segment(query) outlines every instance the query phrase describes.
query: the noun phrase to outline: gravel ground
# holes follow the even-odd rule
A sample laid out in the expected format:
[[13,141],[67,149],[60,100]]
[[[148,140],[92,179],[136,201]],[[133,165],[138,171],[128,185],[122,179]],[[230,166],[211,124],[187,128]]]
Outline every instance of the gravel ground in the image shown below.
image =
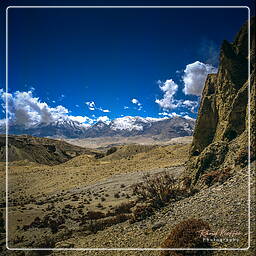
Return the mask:
[[[203,219],[209,223],[213,231],[223,229],[227,231],[235,231],[241,234],[235,237],[239,241],[229,242],[215,243],[213,247],[224,248],[246,248],[248,239],[248,174],[247,169],[243,169],[228,181],[221,185],[215,185],[198,193],[193,196],[177,202],[162,209],[156,214],[145,220],[131,224],[127,222],[110,227],[93,235],[84,236],[80,234],[80,236],[76,236],[58,245],[60,247],[62,245],[73,244],[78,248],[159,248],[162,242],[169,233],[173,226],[181,221],[191,217]],[[55,251],[51,254],[55,256],[62,255],[155,255],[159,255],[158,251],[68,251]],[[255,255],[255,237],[252,233],[251,242],[251,249],[242,251],[215,251],[213,255]],[[252,214],[255,210],[255,204],[254,197],[251,196],[251,231],[255,226],[255,216]],[[251,173],[251,180],[253,181],[252,188],[255,182],[255,174],[253,170]],[[250,192],[254,196],[254,190]]]

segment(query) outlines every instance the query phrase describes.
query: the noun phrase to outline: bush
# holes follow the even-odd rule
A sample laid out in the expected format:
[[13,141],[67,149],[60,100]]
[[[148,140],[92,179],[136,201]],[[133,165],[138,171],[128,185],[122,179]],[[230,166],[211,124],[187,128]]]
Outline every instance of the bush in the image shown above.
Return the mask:
[[[210,248],[210,243],[203,240],[200,234],[200,230],[211,230],[208,224],[202,220],[198,219],[188,219],[188,220],[181,222],[177,224],[163,243],[161,248]],[[161,251],[161,256],[202,256],[211,255],[211,251],[166,251]]]
[[119,192],[118,192],[114,194],[115,199],[116,198],[120,198],[120,196]]
[[111,148],[107,150],[106,154],[107,156],[111,154],[112,154],[117,151],[117,148],[115,147],[111,147]]
[[177,181],[174,177],[164,172],[165,173],[156,174],[151,176],[147,175],[146,174],[143,178],[143,182],[137,184],[133,186],[133,194],[138,196],[140,200],[146,201],[150,200],[153,201],[154,205],[157,206],[162,206],[171,199],[177,199],[178,194]]
[[102,212],[98,211],[88,211],[87,214],[87,218],[90,220],[94,220],[98,219],[106,217],[104,216],[106,215]]
[[133,208],[132,212],[132,216],[131,221],[132,223],[138,221],[139,221],[146,218],[154,213],[154,209],[150,203],[141,203],[143,204],[138,204]]
[[39,217],[35,217],[31,224],[27,225],[24,225],[22,229],[26,231],[27,230],[31,228],[49,228],[52,232],[53,233],[57,233],[60,225],[64,224],[65,222],[65,218],[63,215],[51,214],[47,214],[49,215],[45,215],[41,220]]
[[119,215],[104,218],[100,219],[96,219],[87,224],[86,229],[92,232],[92,233],[96,233],[97,231],[102,230],[107,227],[123,222],[129,219],[131,217],[127,214],[117,214]]
[[131,209],[135,204],[135,202],[131,201],[130,202],[124,203],[123,203],[119,205],[114,208],[115,214],[131,213]]
[[[34,241],[33,246],[35,248],[54,248],[55,246],[56,241],[54,237],[50,235],[44,235],[40,237],[39,238],[38,236],[36,241]],[[31,255],[47,255],[51,254],[52,251],[48,250],[36,250],[38,251],[33,251],[35,252]]]
[[190,189],[192,182],[192,181],[191,177],[187,176],[183,177],[183,179],[181,180],[181,184],[182,188],[183,189],[188,191]]
[[226,168],[224,169],[218,170],[214,170],[210,172],[203,175],[202,178],[203,182],[208,186],[214,185],[213,184],[218,182],[222,184],[223,183],[231,177],[231,168]]

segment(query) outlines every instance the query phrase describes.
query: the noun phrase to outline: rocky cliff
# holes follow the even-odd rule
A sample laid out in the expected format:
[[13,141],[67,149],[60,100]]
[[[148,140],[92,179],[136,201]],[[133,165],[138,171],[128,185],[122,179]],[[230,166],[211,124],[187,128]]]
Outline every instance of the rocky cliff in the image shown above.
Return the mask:
[[[228,168],[231,172],[238,168],[247,164],[248,158],[248,138],[250,130],[251,152],[250,156],[251,161],[255,160],[255,82],[255,17],[250,20],[251,39],[250,42],[250,67],[248,67],[248,23],[244,24],[232,43],[224,41],[221,48],[220,57],[220,64],[217,74],[212,74],[208,75],[202,95],[200,106],[194,132],[193,140],[190,152],[190,158],[187,165],[186,174],[190,176],[194,185],[198,185],[202,183],[202,179],[200,179],[203,175],[212,171],[220,171]],[[249,69],[250,69],[250,78],[248,79]]]

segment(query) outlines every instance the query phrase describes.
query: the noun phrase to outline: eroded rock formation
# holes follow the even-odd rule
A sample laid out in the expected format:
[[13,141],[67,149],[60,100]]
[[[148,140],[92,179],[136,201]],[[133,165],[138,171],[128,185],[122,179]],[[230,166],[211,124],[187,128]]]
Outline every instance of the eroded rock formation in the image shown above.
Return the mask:
[[[249,88],[248,77],[248,24],[243,25],[240,31],[237,35],[233,43],[224,41],[221,48],[219,69],[217,74],[212,74],[208,75],[203,92],[195,128],[186,174],[190,176],[194,185],[198,185],[201,177],[206,173],[216,170],[224,169],[228,167],[234,170],[238,167],[246,165],[248,160],[248,135],[250,126],[251,148],[251,161],[255,160],[255,17],[250,20],[251,39],[250,42],[250,63],[250,86]],[[250,110],[248,102],[250,98]]]

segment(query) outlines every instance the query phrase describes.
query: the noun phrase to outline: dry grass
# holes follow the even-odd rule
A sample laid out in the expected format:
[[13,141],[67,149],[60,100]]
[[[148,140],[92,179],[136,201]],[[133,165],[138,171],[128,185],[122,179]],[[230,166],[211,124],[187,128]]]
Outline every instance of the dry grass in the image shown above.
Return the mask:
[[[21,163],[17,162],[12,164],[9,168],[9,179],[10,187],[13,188],[12,198],[16,199],[21,195],[25,197],[30,197],[32,194],[35,199],[43,194],[49,194],[56,193],[77,187],[88,185],[107,178],[115,174],[149,170],[157,168],[163,168],[182,164],[187,160],[189,145],[172,145],[170,146],[159,146],[147,152],[137,153],[129,160],[125,158],[117,160],[106,160],[105,158],[97,159],[87,155],[78,156],[63,164],[54,166],[38,165],[40,164]],[[4,180],[4,163],[0,163],[0,178]]]
[[[96,200],[92,194],[85,194],[69,192],[78,188],[82,188],[111,177],[117,174],[124,174],[135,172],[147,171],[152,169],[180,165],[184,163],[187,157],[189,145],[172,145],[170,146],[161,146],[152,148],[146,152],[136,152],[129,160],[126,158],[115,160],[101,158],[96,160],[93,156],[83,155],[76,157],[65,163],[59,165],[53,166],[42,165],[25,161],[14,162],[10,163],[8,172],[9,176],[9,204],[12,208],[9,217],[12,224],[9,231],[10,236],[14,238],[18,226],[20,227],[19,232],[28,236],[31,231],[37,230],[43,234],[45,229],[53,235],[58,234],[62,231],[63,221],[58,218],[58,216],[62,216],[68,222],[79,225],[88,211],[101,211],[105,214],[112,209],[108,205],[113,205],[112,212],[116,208],[115,215],[93,220],[91,226],[92,230],[97,230],[113,224],[122,222],[131,218],[132,213],[138,218],[141,208],[133,209],[119,204],[131,200],[129,193],[126,192],[127,186],[118,186],[117,191],[103,191]],[[5,164],[0,162],[0,179],[3,181],[5,177]],[[47,217],[56,211],[57,217]],[[1,193],[4,193],[4,182],[2,182]],[[150,206],[143,214],[150,212]],[[118,192],[119,198],[113,196]],[[37,220],[30,226],[34,219]],[[28,238],[32,242],[34,238]],[[93,228],[95,225],[100,227]],[[40,218],[40,222],[36,217]],[[26,230],[23,229],[24,225]]]

